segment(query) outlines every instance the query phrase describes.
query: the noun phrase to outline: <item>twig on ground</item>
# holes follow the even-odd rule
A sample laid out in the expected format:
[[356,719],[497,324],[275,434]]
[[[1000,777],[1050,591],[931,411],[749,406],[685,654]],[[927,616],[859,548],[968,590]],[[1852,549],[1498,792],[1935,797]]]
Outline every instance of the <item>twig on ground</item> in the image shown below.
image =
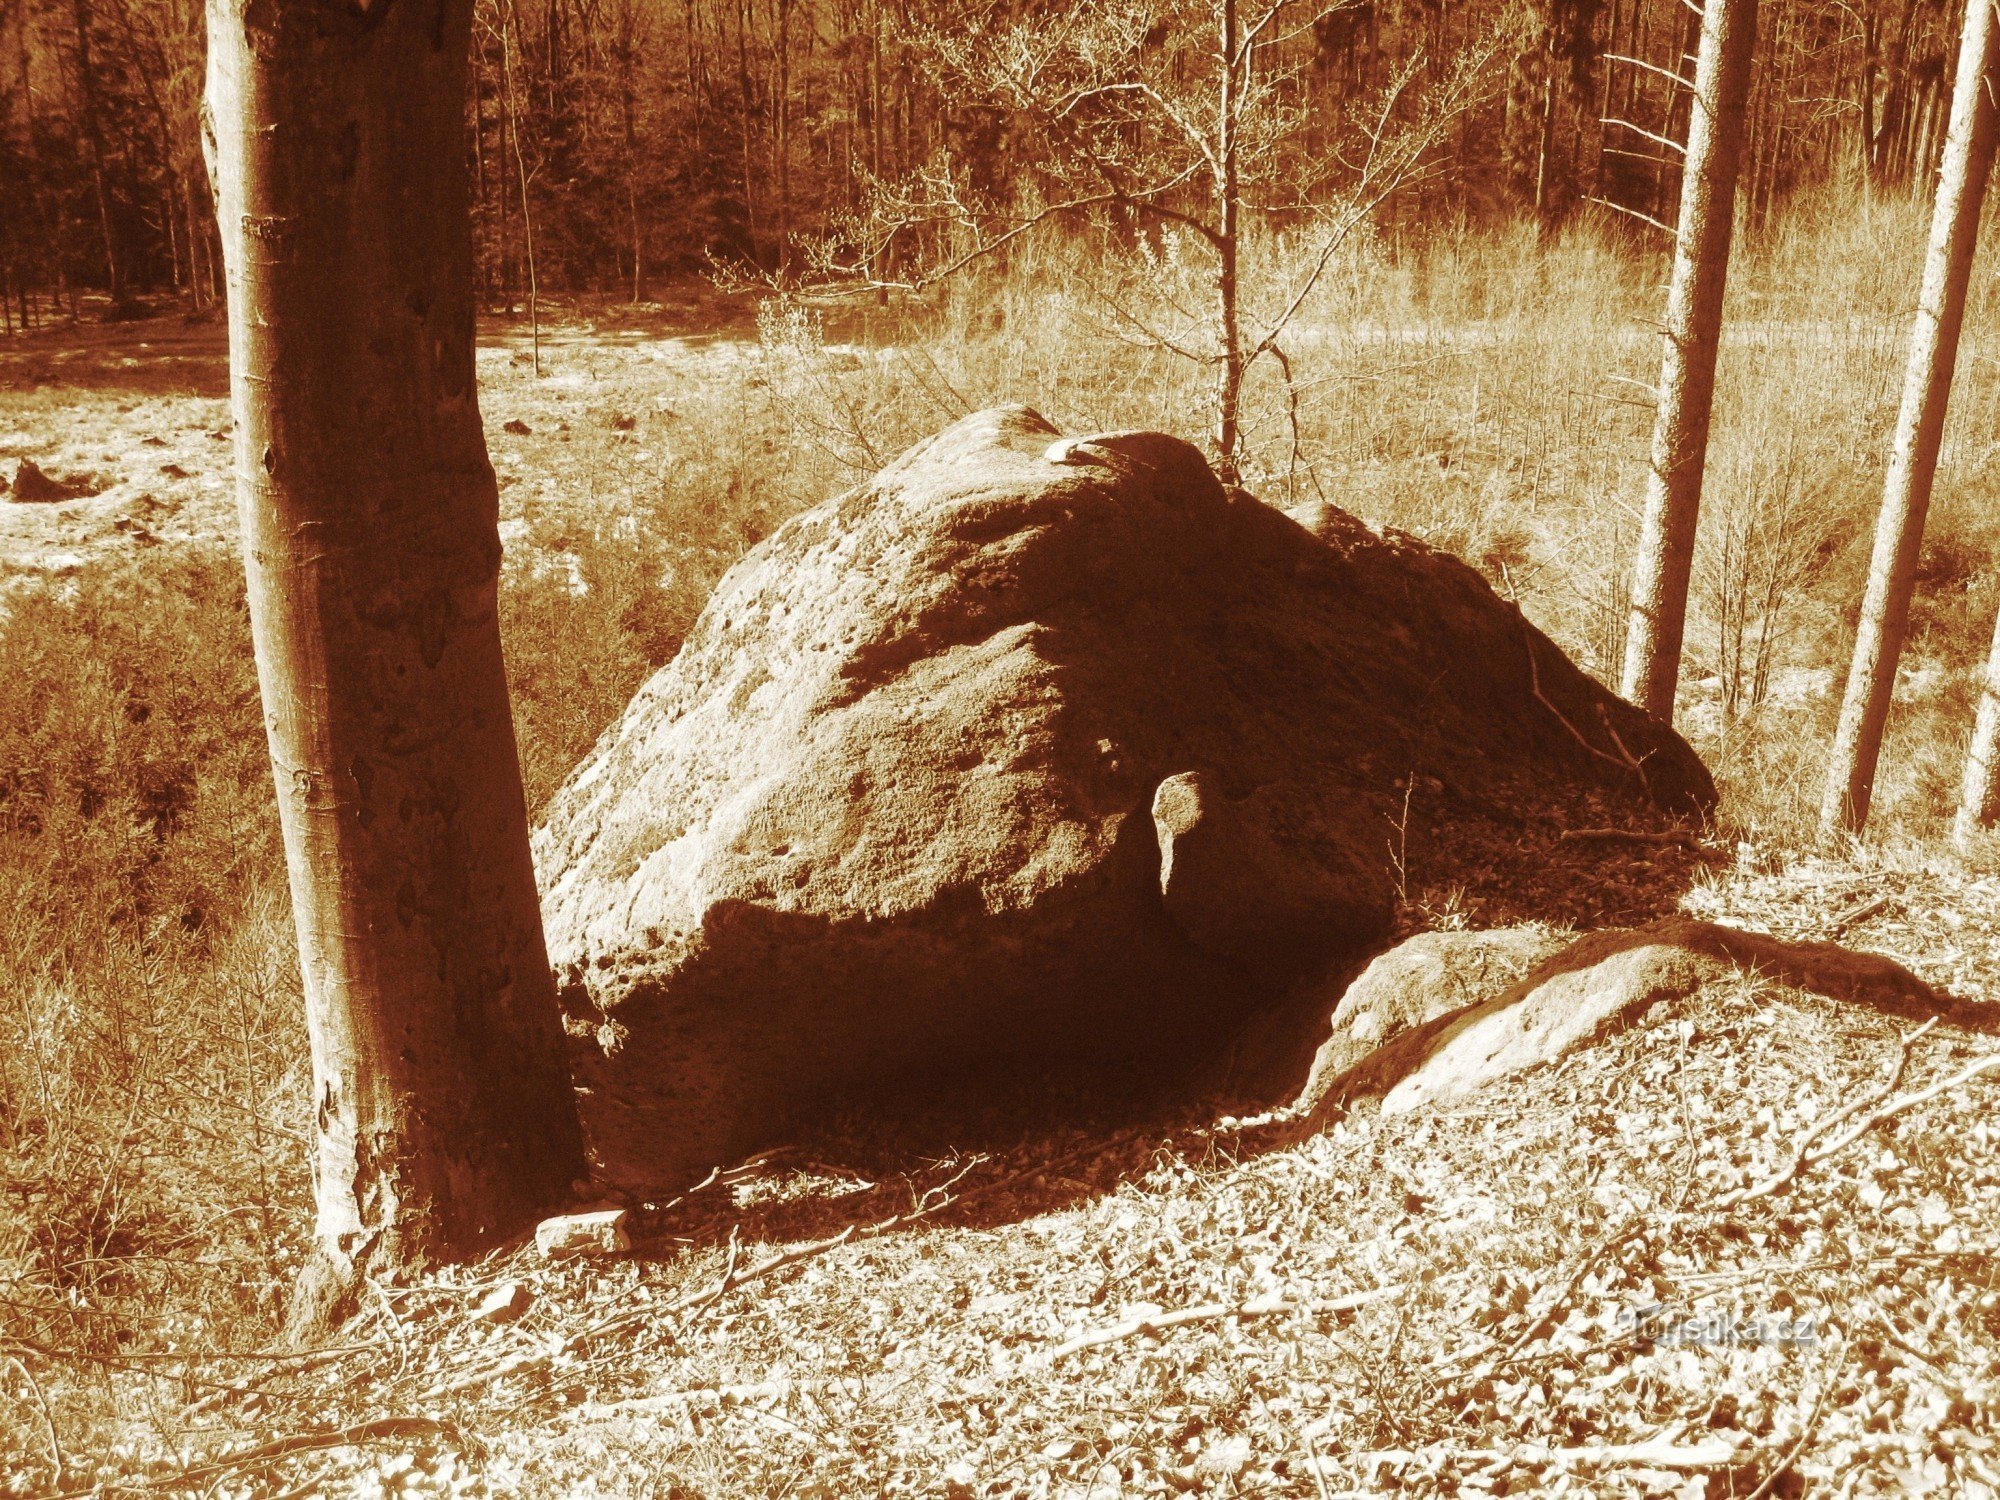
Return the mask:
[[1048,1352],[1046,1358],[1050,1363],[1084,1350],[1192,1324],[1234,1317],[1249,1319],[1296,1311],[1321,1313],[1347,1311],[1394,1295],[1402,1289],[1398,1283],[1325,1301],[1293,1301],[1280,1297],[1258,1298],[1239,1303],[1208,1303],[1171,1311],[1136,1316],[1120,1324],[1082,1334]]
[[[458,1395],[497,1380],[547,1366],[601,1338],[659,1318],[678,1315],[695,1316],[715,1303],[724,1293],[855,1241],[872,1239],[931,1216],[962,1200],[949,1195],[951,1189],[984,1158],[977,1158],[948,1181],[926,1191],[913,1209],[867,1225],[850,1224],[836,1235],[787,1247],[742,1270],[726,1269],[721,1283],[680,1298],[662,1308],[647,1306],[599,1321],[549,1349],[510,1356],[423,1391],[418,1399],[428,1404],[447,1396]],[[987,1186],[988,1191],[1055,1165],[1046,1165]]]
[[[1940,1082],[1905,1095],[1889,1098],[1900,1082],[1914,1044],[1936,1024],[1935,1017],[1901,1039],[1898,1055],[1885,1082],[1870,1094],[1842,1108],[1808,1130],[1787,1167],[1767,1179],[1723,1195],[1708,1206],[1711,1211],[1723,1210],[1783,1190],[1805,1170],[1837,1155],[1888,1120],[1959,1087],[1983,1073],[2000,1068],[2000,1050],[1993,1051]],[[1864,1109],[1869,1111],[1857,1123],[1826,1145],[1815,1148],[1810,1144]]]
[[59,1490],[67,1478],[67,1460],[52,1412],[43,1389],[22,1360],[10,1355],[9,1362],[27,1384],[39,1409],[44,1425],[54,1471],[54,1484]]
[[[384,1441],[416,1441],[438,1437],[463,1451],[472,1444],[457,1425],[432,1418],[402,1416],[380,1418],[339,1427],[318,1428],[274,1439],[191,1466],[176,1473],[131,1487],[157,1491],[184,1487],[193,1482],[212,1479],[245,1467],[303,1453]],[[93,1489],[71,1491],[55,1496],[51,1500],[80,1500],[97,1492]]]
[[1774,1467],[1748,1496],[1745,1500],[1763,1500],[1770,1495],[1780,1478],[1791,1469],[1816,1433],[1827,1397],[1834,1385],[1837,1370],[1829,1370],[1824,1380],[1818,1396],[1798,1436]]
[[1581,842],[1631,842],[1662,846],[1699,847],[1699,838],[1687,830],[1654,831],[1612,828],[1563,829],[1558,836],[1558,841]]
[[1891,894],[1885,894],[1861,903],[1835,918],[1825,930],[1830,937],[1839,937],[1851,928],[1879,914],[1888,908],[1896,898]]
[[1560,1447],[1526,1444],[1513,1448],[1470,1449],[1439,1445],[1433,1448],[1376,1450],[1352,1456],[1368,1472],[1385,1465],[1401,1467],[1435,1453],[1459,1463],[1475,1463],[1495,1467],[1600,1467],[1626,1465],[1685,1471],[1732,1467],[1740,1457],[1738,1446],[1721,1439],[1683,1444],[1664,1434],[1638,1443]]
[[1643,1214],[1636,1214],[1614,1233],[1603,1238],[1581,1258],[1555,1297],[1541,1313],[1529,1323],[1498,1357],[1504,1362],[1512,1359],[1529,1342],[1551,1324],[1587,1275],[1608,1253],[1643,1233],[1654,1222]]

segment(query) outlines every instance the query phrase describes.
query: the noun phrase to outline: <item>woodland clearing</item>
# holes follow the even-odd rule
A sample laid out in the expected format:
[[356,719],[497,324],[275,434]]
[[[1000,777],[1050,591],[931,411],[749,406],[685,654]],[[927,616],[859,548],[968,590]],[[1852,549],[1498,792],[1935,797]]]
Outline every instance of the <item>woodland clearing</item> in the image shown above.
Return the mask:
[[[1781,1194],[1713,1206],[1785,1162],[1811,1126],[1884,1078],[1906,1027],[1743,981],[1452,1111],[1386,1120],[1358,1113],[1303,1141],[1237,1099],[1142,1105],[1048,1084],[973,1114],[929,1102],[828,1128],[642,1215],[634,1258],[547,1266],[528,1247],[377,1295],[345,1342],[317,1357],[271,1356],[282,1294],[307,1242],[306,1049],[236,565],[220,329],[166,319],[10,339],[0,351],[0,453],[96,491],[52,506],[0,503],[0,877],[5,1199],[0,1201],[0,1445],[14,1492],[955,1495],[1482,1493],[1777,1494],[1922,1488],[2000,1494],[2000,1302],[1994,1074],[1899,1114]],[[1832,690],[1897,386],[1911,217],[1883,211],[1758,249],[1736,292],[1766,313],[1728,354],[1683,720],[1724,787],[1718,828],[1683,845],[1609,843],[1590,888],[1537,894],[1550,923],[1627,923],[1668,910],[1884,951],[1957,996],[1984,1001],[2000,973],[2000,876],[1939,853],[1994,590],[1992,293],[1976,304],[1872,844],[1824,858],[1806,852]],[[508,552],[502,606],[532,813],[687,629],[721,571],[773,526],[966,409],[1011,395],[1075,429],[1192,425],[1193,378],[1103,337],[1027,276],[925,312],[779,309],[763,318],[705,296],[640,314],[570,307],[550,329],[490,329],[479,366]],[[1297,431],[1281,386],[1259,394],[1249,487],[1275,503],[1327,495],[1466,556],[1598,676],[1614,671],[1647,417],[1618,388],[1648,373],[1649,266],[1582,232],[1548,251],[1498,235],[1420,263],[1359,259],[1322,313]],[[1811,1331],[1782,1345],[1634,1335],[1632,1318],[1805,1320]],[[1991,1049],[1991,1037],[1945,1029],[1912,1043],[1903,1090],[1922,1089]],[[1491,925],[1459,890],[1405,890],[1401,926]],[[526,1294],[512,1322],[476,1316],[503,1282]]]

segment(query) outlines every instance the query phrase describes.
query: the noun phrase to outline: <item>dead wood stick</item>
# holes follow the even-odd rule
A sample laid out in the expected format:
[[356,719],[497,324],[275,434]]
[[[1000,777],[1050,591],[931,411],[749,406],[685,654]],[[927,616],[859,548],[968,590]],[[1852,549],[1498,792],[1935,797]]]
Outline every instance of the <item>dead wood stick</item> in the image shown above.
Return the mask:
[[1892,894],[1885,894],[1862,903],[1835,918],[1826,929],[1829,936],[1838,937],[1851,928],[1881,913],[1891,905],[1895,898]]
[[1441,1444],[1439,1448],[1378,1450],[1353,1455],[1351,1460],[1367,1468],[1384,1465],[1401,1467],[1436,1452],[1457,1461],[1502,1467],[1614,1466],[1631,1465],[1686,1471],[1731,1467],[1739,1460],[1738,1446],[1721,1439],[1684,1444],[1664,1436],[1636,1443],[1557,1447],[1529,1443],[1514,1448],[1460,1449]]
[[[1756,1198],[1765,1198],[1791,1183],[1802,1171],[1842,1152],[1879,1125],[1970,1082],[1985,1072],[2000,1068],[2000,1050],[1995,1050],[1940,1081],[1872,1108],[1856,1124],[1823,1146],[1802,1145],[1787,1168],[1757,1183],[1721,1195],[1709,1208],[1730,1208]],[[1902,1078],[1902,1069],[1910,1057],[1910,1046],[1937,1022],[1932,1017],[1903,1039],[1887,1084],[1863,1100],[1836,1112],[1806,1133],[1806,1143],[1820,1138],[1861,1109],[1886,1099]]]
[[1791,1469],[1816,1433],[1826,1400],[1834,1384],[1834,1372],[1829,1371],[1812,1409],[1798,1436],[1773,1468],[1745,1500],[1763,1500],[1770,1495],[1780,1478]]
[[[1516,606],[1521,623],[1529,670],[1532,695],[1586,752],[1599,759],[1635,774],[1644,788],[1647,783],[1642,765],[1631,757],[1613,730],[1612,737],[1624,758],[1613,756],[1592,743],[1541,691],[1532,627]],[[1605,719],[1605,728],[1610,729],[1608,715]]]
[[54,1471],[53,1483],[59,1490],[67,1479],[68,1463],[53,1414],[43,1389],[25,1363],[10,1354],[8,1362],[21,1376],[28,1386],[39,1409],[46,1431],[46,1436]]
[[[788,1247],[740,1271],[735,1268],[736,1249],[734,1243],[721,1281],[660,1308],[646,1307],[621,1313],[580,1330],[557,1346],[538,1352],[518,1354],[472,1370],[421,1393],[419,1399],[427,1404],[446,1396],[461,1394],[495,1380],[544,1367],[600,1338],[629,1329],[656,1318],[700,1314],[727,1292],[852,1242],[875,1238],[929,1217],[958,1202],[948,1191],[979,1163],[975,1160],[946,1182],[927,1191],[913,1209],[864,1226],[851,1224],[835,1235]],[[1046,1171],[1059,1161],[1003,1180],[1013,1182],[1036,1171]]]
[[[304,1453],[381,1441],[411,1441],[439,1437],[462,1450],[471,1445],[464,1432],[454,1424],[430,1418],[404,1416],[379,1418],[343,1426],[311,1429],[244,1448],[134,1487],[149,1490],[171,1489],[214,1478],[244,1467]],[[81,1500],[98,1492],[94,1489],[71,1491],[55,1496],[51,1500]]]
[[1047,1353],[1046,1359],[1051,1363],[1078,1352],[1146,1334],[1157,1334],[1176,1327],[1234,1317],[1249,1319],[1293,1311],[1324,1312],[1347,1311],[1394,1295],[1402,1289],[1398,1283],[1323,1301],[1293,1301],[1278,1297],[1252,1299],[1238,1303],[1208,1303],[1171,1311],[1137,1316],[1122,1323],[1077,1336]]
[[1551,1325],[1581,1284],[1586,1275],[1609,1253],[1630,1241],[1650,1227],[1650,1219],[1635,1213],[1620,1229],[1602,1239],[1581,1258],[1562,1287],[1541,1314],[1530,1322],[1499,1356],[1502,1362],[1512,1360],[1526,1344]]
[[1558,836],[1558,841],[1591,842],[1630,842],[1666,846],[1696,847],[1699,841],[1697,836],[1685,830],[1653,831],[1605,827],[1607,828],[1563,829]]

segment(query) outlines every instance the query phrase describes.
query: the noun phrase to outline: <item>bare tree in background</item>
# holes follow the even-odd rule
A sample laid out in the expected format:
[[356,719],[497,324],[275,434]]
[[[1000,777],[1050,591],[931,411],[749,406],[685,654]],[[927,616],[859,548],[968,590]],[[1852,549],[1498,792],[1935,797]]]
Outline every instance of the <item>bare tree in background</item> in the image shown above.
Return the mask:
[[1865,824],[1900,657],[1954,373],[1971,265],[1996,142],[1995,0],[1971,0],[1966,15],[1947,137],[1903,394],[1851,665],[1821,803],[1823,833],[1858,832]]
[[470,0],[420,7],[377,0],[341,5],[212,0],[207,91],[228,278],[238,488],[253,630],[285,842],[313,1047],[318,1259],[301,1292],[301,1311],[321,1317],[358,1272],[386,1272],[487,1247],[567,1196],[582,1159],[540,918],[497,622],[497,493],[477,406],[464,134]]
[[1647,492],[1638,545],[1621,692],[1664,723],[1673,720],[1685,628],[1687,601],[1709,437],[1715,377],[1755,38],[1757,0],[1706,0],[1685,152],[1684,172]]
[[[1141,347],[1166,352],[1212,370],[1213,449],[1222,478],[1237,483],[1243,458],[1245,377],[1267,357],[1290,377],[1284,336],[1344,245],[1390,196],[1415,182],[1484,83],[1493,45],[1438,65],[1439,81],[1422,87],[1428,64],[1420,53],[1353,109],[1344,138],[1328,143],[1313,176],[1300,176],[1298,158],[1281,149],[1303,125],[1304,68],[1281,45],[1356,4],[1350,0],[1072,0],[1007,21],[972,15],[920,39],[943,85],[968,109],[1006,120],[1013,154],[1033,167],[1013,181],[981,183],[981,163],[944,153],[917,172],[878,186],[866,211],[818,247],[815,272],[832,286],[916,289],[952,276],[1046,225],[1091,223],[1108,254],[1092,294],[1113,331]],[[1248,264],[1252,224],[1259,220],[1294,225],[1301,270],[1280,285],[1259,285]],[[1183,298],[1168,261],[1198,263],[1199,298]]]

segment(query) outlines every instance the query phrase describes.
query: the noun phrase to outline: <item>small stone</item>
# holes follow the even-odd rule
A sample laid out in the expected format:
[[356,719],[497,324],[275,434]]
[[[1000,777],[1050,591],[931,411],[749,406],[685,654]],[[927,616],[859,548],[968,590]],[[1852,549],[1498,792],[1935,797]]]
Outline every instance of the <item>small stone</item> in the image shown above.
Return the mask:
[[533,1296],[526,1286],[518,1282],[505,1282],[491,1289],[476,1307],[474,1316],[484,1322],[496,1324],[510,1323],[525,1313],[532,1304]]
[[519,419],[511,419],[503,424],[503,431],[516,436],[526,436],[531,435],[531,429],[528,424]]
[[540,1222],[536,1231],[536,1246],[545,1259],[559,1259],[580,1255],[596,1256],[622,1253],[632,1248],[628,1231],[628,1212],[623,1209],[605,1209],[558,1216]]
[[31,460],[23,458],[18,463],[13,482],[13,497],[18,503],[52,503],[74,498],[78,491],[74,486],[52,478]]

